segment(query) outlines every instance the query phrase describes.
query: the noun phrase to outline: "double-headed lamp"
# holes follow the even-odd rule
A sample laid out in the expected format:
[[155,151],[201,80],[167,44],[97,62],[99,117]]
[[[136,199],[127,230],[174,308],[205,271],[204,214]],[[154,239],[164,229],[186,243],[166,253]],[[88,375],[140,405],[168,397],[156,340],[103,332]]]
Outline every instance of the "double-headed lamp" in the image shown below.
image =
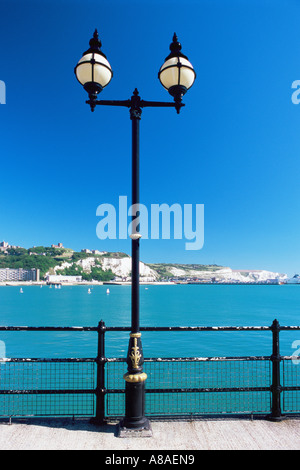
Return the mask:
[[78,80],[89,94],[91,98],[95,99],[98,93],[102,91],[104,87],[108,85],[113,75],[111,67],[106,57],[101,50],[101,42],[99,39],[97,30],[95,30],[93,37],[89,43],[90,47],[83,55],[74,69],[76,76]]
[[160,69],[158,76],[160,81],[163,86],[174,98],[175,102],[178,106],[177,113],[180,110],[182,97],[193,84],[196,78],[196,74],[191,63],[189,61],[187,57],[180,52],[182,47],[178,40],[177,35],[174,33],[173,40],[170,46],[171,53],[166,58],[164,63]]

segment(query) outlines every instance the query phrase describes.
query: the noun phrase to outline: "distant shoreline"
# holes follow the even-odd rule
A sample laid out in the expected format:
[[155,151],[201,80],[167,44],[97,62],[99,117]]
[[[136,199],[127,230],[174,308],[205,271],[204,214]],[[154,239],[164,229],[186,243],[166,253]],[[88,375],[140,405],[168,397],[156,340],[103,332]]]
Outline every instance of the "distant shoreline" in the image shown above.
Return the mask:
[[[131,282],[109,282],[95,281],[93,282],[89,281],[83,282],[85,281],[77,282],[64,282],[50,283],[41,281],[37,282],[33,281],[6,281],[4,282],[0,282],[0,287],[4,287],[11,286],[9,287],[28,286],[42,286],[48,287],[56,285],[67,286],[87,286],[118,285],[131,285]],[[160,281],[146,282],[140,281],[140,285],[178,285],[174,282],[158,282]]]
[[[102,285],[110,286],[114,285],[123,286],[131,286],[131,282],[103,281],[98,281],[90,282],[92,281],[70,282],[55,282],[51,283],[44,281],[6,281],[4,282],[0,282],[0,287],[18,287],[22,286],[28,287],[32,286],[49,287],[57,285],[60,285],[65,287],[70,286],[104,286]],[[154,281],[148,282],[144,281],[140,281],[140,285],[154,286],[161,285],[210,285],[208,286],[217,285],[266,285],[270,286],[287,285],[300,285],[300,283],[281,283],[259,282],[217,282],[213,283],[209,282],[194,282]]]

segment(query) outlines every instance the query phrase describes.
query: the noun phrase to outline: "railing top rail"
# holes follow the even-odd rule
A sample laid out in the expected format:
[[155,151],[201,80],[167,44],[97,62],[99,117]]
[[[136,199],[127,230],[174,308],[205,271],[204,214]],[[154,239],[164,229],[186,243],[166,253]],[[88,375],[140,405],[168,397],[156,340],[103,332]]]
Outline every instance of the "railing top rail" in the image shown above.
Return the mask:
[[0,358],[0,364],[11,363],[67,363],[79,363],[96,362],[97,358]]
[[[272,331],[272,326],[160,326],[152,327],[150,326],[140,327],[140,331],[148,332],[163,331],[169,332],[198,331]],[[130,332],[131,330],[130,326],[122,327],[116,327],[103,325],[101,326],[53,326],[0,326],[0,331],[71,331],[76,332],[87,331],[91,331],[120,332]],[[279,331],[300,330],[300,326],[279,326]]]
[[0,326],[0,331],[79,331],[98,331],[98,327],[86,327],[82,326],[78,327],[72,326],[74,327],[54,327],[50,326],[40,327],[18,326]]
[[[162,327],[141,327],[139,331],[178,331],[176,332],[183,331],[254,331],[271,330],[271,327],[267,326],[225,326],[190,326],[166,327],[160,326]],[[105,331],[130,331],[130,327],[105,327]]]
[[280,330],[300,330],[300,326],[280,326]]

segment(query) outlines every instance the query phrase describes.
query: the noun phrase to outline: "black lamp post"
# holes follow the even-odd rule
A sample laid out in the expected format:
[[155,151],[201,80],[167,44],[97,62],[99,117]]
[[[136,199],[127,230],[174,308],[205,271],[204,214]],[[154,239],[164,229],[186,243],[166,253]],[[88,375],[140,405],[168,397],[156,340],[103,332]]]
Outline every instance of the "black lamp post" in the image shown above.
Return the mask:
[[[140,202],[139,193],[139,125],[143,107],[174,107],[179,115],[182,104],[182,97],[193,84],[196,76],[195,71],[185,55],[181,54],[181,46],[175,33],[170,48],[171,52],[160,69],[158,76],[161,83],[174,99],[174,102],[145,101],[140,98],[137,88],[130,99],[121,101],[115,100],[97,100],[97,96],[110,81],[113,75],[109,62],[101,50],[101,42],[99,38],[96,30],[90,42],[90,47],[82,56],[75,68],[75,73],[77,78],[89,95],[88,103],[93,113],[96,105],[129,107],[132,124],[132,203],[137,209]],[[127,359],[128,371],[124,376],[126,384],[126,408],[125,417],[120,424],[121,431],[150,431],[150,425],[144,413],[145,403],[145,381],[148,377],[143,371],[143,355],[140,328],[139,299],[139,248],[141,235],[139,225],[131,235],[132,243],[132,273],[131,328]]]

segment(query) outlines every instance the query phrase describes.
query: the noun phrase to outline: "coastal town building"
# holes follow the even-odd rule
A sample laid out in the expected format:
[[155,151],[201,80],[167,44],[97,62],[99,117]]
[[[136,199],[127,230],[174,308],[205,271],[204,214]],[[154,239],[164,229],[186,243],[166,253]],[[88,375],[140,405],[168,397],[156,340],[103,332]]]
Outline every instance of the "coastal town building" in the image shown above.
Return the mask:
[[52,284],[64,282],[68,283],[74,283],[81,282],[82,280],[82,276],[73,276],[55,275],[47,275],[46,277],[46,281],[49,283],[54,283]]
[[0,282],[11,281],[30,281],[39,282],[40,278],[40,270],[38,269],[31,269],[27,270],[22,268],[15,269],[5,268],[1,268],[0,271]]

